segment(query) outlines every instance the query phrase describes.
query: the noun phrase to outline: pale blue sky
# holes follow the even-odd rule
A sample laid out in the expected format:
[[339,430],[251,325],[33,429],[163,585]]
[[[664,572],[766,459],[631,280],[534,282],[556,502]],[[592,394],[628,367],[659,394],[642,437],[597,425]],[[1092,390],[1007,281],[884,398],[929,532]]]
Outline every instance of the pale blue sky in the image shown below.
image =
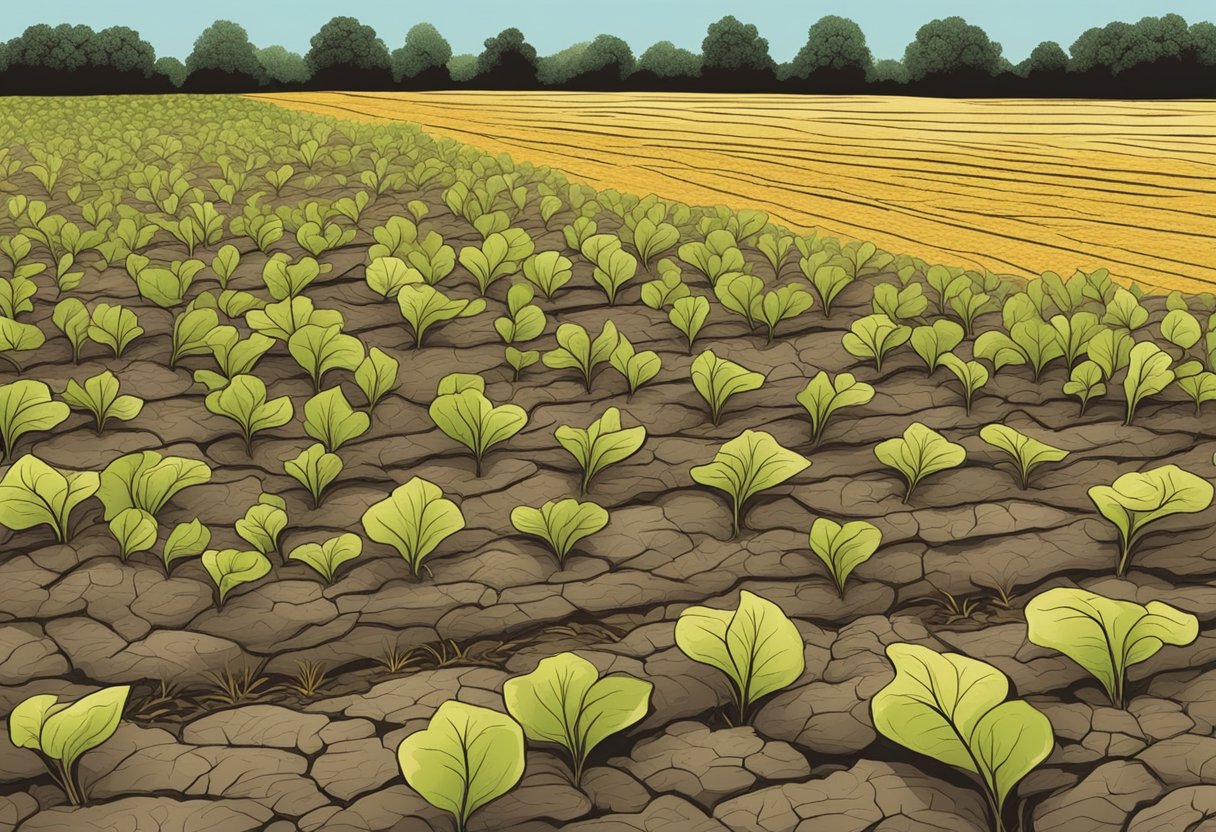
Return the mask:
[[1058,40],[1066,49],[1083,30],[1115,20],[1133,21],[1145,16],[1176,12],[1191,22],[1216,17],[1211,0],[1004,0],[838,0],[829,3],[785,0],[525,0],[389,0],[291,0],[287,2],[248,0],[209,0],[205,2],[157,0],[0,0],[0,39],[12,38],[33,23],[84,23],[95,28],[124,24],[136,29],[156,47],[158,55],[186,56],[199,32],[216,19],[231,19],[245,26],[256,45],[281,44],[295,51],[306,51],[310,37],[327,20],[337,14],[352,15],[373,26],[391,49],[399,46],[407,29],[417,22],[430,21],[449,39],[456,53],[480,51],[482,40],[509,26],[518,26],[543,55],[604,32],[625,38],[638,54],[655,41],[666,39],[691,49],[698,50],[707,24],[729,13],[758,26],[778,61],[789,59],[805,41],[808,26],[824,14],[841,14],[859,22],[876,57],[899,57],[919,26],[934,18],[957,14],[982,27],[1003,46],[1007,59],[1021,61],[1040,40]]

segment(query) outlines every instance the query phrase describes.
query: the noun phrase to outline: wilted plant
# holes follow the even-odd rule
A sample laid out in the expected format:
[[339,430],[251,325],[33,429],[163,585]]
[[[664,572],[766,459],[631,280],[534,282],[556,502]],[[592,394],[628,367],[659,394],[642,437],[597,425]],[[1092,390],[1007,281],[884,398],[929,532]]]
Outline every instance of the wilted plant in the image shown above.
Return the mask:
[[104,688],[70,703],[60,703],[56,695],[44,694],[32,696],[19,703],[8,718],[9,739],[14,747],[32,749],[42,758],[53,778],[62,789],[73,806],[81,806],[87,802],[87,792],[77,769],[77,762],[84,753],[102,744],[113,735],[118,726],[131,688],[126,685]]
[[528,739],[537,742],[557,744],[563,748],[568,758],[574,786],[580,787],[586,761],[595,747],[609,737],[639,722],[647,714],[653,683],[619,673],[602,676],[591,662],[573,653],[565,652],[542,660],[531,673],[509,679],[503,685],[503,695],[507,711],[522,727]]
[[1147,605],[1107,598],[1083,589],[1058,587],[1036,595],[1026,606],[1027,638],[1031,643],[1060,651],[1079,664],[1101,683],[1115,708],[1125,708],[1127,704],[1126,675],[1128,666],[1147,660],[1166,644],[1184,646],[1193,643],[1198,635],[1198,621],[1195,616],[1158,601],[1150,601]]
[[594,421],[586,429],[560,425],[555,431],[555,436],[561,446],[575,458],[582,471],[580,493],[586,493],[593,478],[605,468],[629,458],[641,448],[647,438],[644,426],[622,429],[619,409],[610,406],[600,418]]
[[881,442],[875,448],[874,453],[879,461],[899,472],[906,482],[906,488],[902,503],[908,503],[918,484],[928,475],[962,465],[966,457],[965,449],[960,445],[948,441],[941,435],[917,421],[907,428],[902,436]]
[[728,400],[736,394],[760,389],[766,379],[763,374],[751,371],[735,363],[717,356],[711,349],[702,353],[692,362],[690,373],[695,388],[710,408],[711,423],[718,425],[724,408]]
[[362,517],[362,524],[366,534],[371,540],[392,546],[406,560],[412,575],[417,576],[425,558],[445,539],[466,526],[464,518],[456,503],[443,497],[441,489],[429,481],[415,477],[394,490],[388,497],[369,507]]
[[723,491],[730,497],[732,505],[732,519],[731,536],[735,538],[743,527],[743,511],[748,500],[760,492],[776,486],[799,474],[811,465],[810,460],[781,446],[769,433],[747,430],[737,437],[723,444],[712,462],[691,468],[691,476],[695,482]]
[[737,609],[723,610],[699,606],[689,607],[680,614],[675,630],[676,646],[692,660],[718,669],[728,677],[734,710],[733,725],[745,725],[751,720],[756,703],[764,697],[790,685],[801,676],[805,668],[803,639],[795,625],[778,605],[743,589]]

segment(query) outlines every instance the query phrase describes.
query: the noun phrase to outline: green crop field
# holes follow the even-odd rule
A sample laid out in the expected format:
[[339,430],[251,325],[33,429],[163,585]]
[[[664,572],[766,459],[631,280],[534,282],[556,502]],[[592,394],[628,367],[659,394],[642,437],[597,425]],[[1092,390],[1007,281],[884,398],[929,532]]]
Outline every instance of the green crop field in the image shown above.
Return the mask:
[[6,100],[0,110],[0,669],[0,827],[21,829],[414,830],[1041,830],[1045,832],[1194,829],[1212,814],[1213,631],[1216,297],[1122,286],[1103,269],[1020,280],[780,227],[763,211],[701,206],[570,183],[562,172],[491,155],[405,124],[354,123],[225,95]]

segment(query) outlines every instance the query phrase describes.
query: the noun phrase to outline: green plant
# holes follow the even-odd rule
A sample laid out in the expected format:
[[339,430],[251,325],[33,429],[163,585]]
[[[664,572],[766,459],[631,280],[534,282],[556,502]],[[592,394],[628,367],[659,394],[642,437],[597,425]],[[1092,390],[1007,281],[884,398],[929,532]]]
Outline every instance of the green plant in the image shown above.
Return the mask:
[[1102,319],[1102,323],[1123,329],[1131,333],[1143,326],[1147,323],[1149,316],[1148,311],[1141,306],[1136,296],[1127,289],[1121,287],[1115,290],[1114,296],[1106,303],[1106,311]]
[[1171,464],[1141,472],[1131,472],[1118,477],[1111,486],[1102,485],[1091,487],[1087,492],[1098,511],[1117,528],[1120,546],[1116,570],[1117,576],[1124,576],[1135,548],[1146,532],[1146,527],[1163,518],[1180,513],[1197,513],[1205,510],[1212,504],[1214,489],[1212,484],[1206,480]]
[[201,560],[203,567],[216,586],[218,593],[218,606],[222,608],[229,593],[238,586],[258,580],[270,572],[272,563],[261,553],[256,551],[243,551],[235,549],[226,549],[222,550],[208,549],[202,553]]
[[236,533],[262,555],[268,555],[278,551],[280,534],[288,526],[288,518],[285,501],[276,495],[261,493],[256,503],[248,509],[243,517],[235,522],[234,526]]
[[944,366],[960,383],[963,395],[965,412],[969,414],[973,405],[974,396],[989,381],[989,374],[987,368],[978,361],[964,361],[952,353],[947,353],[939,359],[940,366]]
[[68,405],[52,400],[50,389],[44,382],[24,379],[0,386],[0,439],[3,443],[3,454],[0,458],[0,463],[9,460],[18,440],[27,433],[50,430],[64,421],[70,413]]
[[248,327],[254,332],[267,337],[286,342],[301,328],[310,325],[325,328],[336,325],[340,327],[344,324],[344,318],[340,312],[333,310],[316,309],[311,299],[303,296],[289,298],[265,305],[264,307],[251,309],[245,313],[245,320]]
[[842,525],[827,518],[820,517],[815,520],[809,532],[809,544],[812,551],[827,567],[840,597],[843,599],[845,582],[853,570],[872,556],[881,544],[882,536],[878,528],[866,521],[853,521]]
[[[543,332],[547,323],[545,314],[538,306],[531,304],[534,294],[532,287],[526,283],[513,285],[508,292],[507,301],[508,315],[497,318],[494,322],[495,329],[506,345],[525,342],[539,337]],[[508,350],[508,361],[514,369],[516,380],[520,370],[534,361],[526,363],[520,360],[512,361]],[[515,350],[518,355],[523,356],[522,352]]]
[[342,564],[359,556],[362,551],[362,540],[357,534],[345,533],[318,543],[307,543],[294,547],[288,555],[288,560],[296,560],[306,564],[323,577],[327,583],[332,584],[337,571]]
[[731,272],[743,272],[747,266],[733,234],[726,229],[716,229],[709,232],[703,242],[692,241],[678,246],[678,257],[705,276],[711,288],[715,285],[721,276]]
[[946,319],[938,319],[930,325],[914,327],[910,337],[910,342],[913,349],[926,365],[928,375],[932,375],[939,365],[944,355],[949,354],[963,341],[964,331],[960,325]]
[[478,376],[474,376],[477,383],[457,389],[456,381],[451,375],[440,381],[439,393],[429,407],[429,415],[440,430],[470,450],[474,455],[476,476],[481,477],[484,457],[493,446],[505,441],[520,432],[527,425],[528,415],[522,408],[513,404],[494,406],[484,394],[484,381]]
[[902,502],[908,503],[918,484],[928,475],[962,465],[966,457],[965,449],[960,445],[948,441],[942,435],[918,422],[914,422],[904,432],[903,436],[880,442],[873,451],[879,461],[899,472],[906,481],[906,489]]
[[126,508],[140,508],[155,517],[172,497],[185,488],[209,482],[211,478],[211,470],[204,462],[173,456],[164,457],[155,451],[143,451],[122,456],[114,460],[101,472],[97,494],[104,507],[104,519],[109,521]]
[[106,303],[100,303],[92,310],[88,327],[86,332],[89,339],[111,349],[115,358],[119,358],[132,341],[144,333],[144,329],[140,326],[136,313],[120,305],[113,305]]
[[368,350],[367,355],[354,370],[354,381],[365,397],[369,415],[373,412],[377,404],[389,393],[398,388],[399,362],[375,346]]
[[129,421],[135,418],[140,412],[144,403],[140,398],[128,395],[119,395],[120,383],[111,371],[106,370],[95,376],[87,378],[82,385],[73,379],[69,381],[62,397],[69,405],[88,412],[93,416],[97,433],[101,433],[110,419]]
[[218,316],[214,310],[207,308],[188,308],[175,318],[171,336],[170,369],[175,368],[178,361],[184,357],[211,352],[209,336],[219,325]]
[[294,458],[284,461],[284,471],[302,485],[310,494],[314,510],[321,505],[323,495],[326,489],[339,475],[343,468],[343,462],[339,456],[326,450],[322,443],[315,443]]
[[693,346],[708,317],[710,310],[709,300],[702,296],[688,296],[674,300],[668,314],[669,320],[680,332],[684,334],[688,344],[688,355],[692,353]]
[[304,404],[304,426],[306,434],[322,443],[326,452],[333,453],[346,443],[366,433],[370,426],[370,417],[365,413],[354,410],[339,386],[318,393]]
[[611,465],[621,462],[640,450],[646,439],[646,430],[644,426],[622,429],[619,409],[610,406],[600,418],[594,421],[586,428],[559,426],[555,431],[555,436],[561,446],[574,456],[582,471],[579,493],[586,493],[593,478],[600,472]]
[[209,546],[211,539],[211,531],[196,518],[190,522],[179,524],[172,529],[162,551],[162,561],[168,575],[174,561],[184,558],[200,556]]
[[884,315],[892,321],[898,323],[921,317],[928,310],[928,301],[924,296],[921,284],[913,283],[900,287],[885,283],[875,284],[872,301],[872,309],[874,313]]
[[572,499],[547,502],[538,509],[526,506],[518,506],[511,511],[510,518],[512,525],[521,533],[542,538],[554,553],[560,565],[573,547],[581,540],[603,529],[608,524],[609,514],[605,509],[592,502],[582,502]]
[[546,251],[531,256],[524,260],[522,266],[524,278],[539,289],[547,300],[551,300],[558,291],[570,281],[572,274],[572,263],[568,258],[556,251]]
[[388,497],[374,504],[360,518],[366,534],[371,540],[392,546],[406,560],[412,575],[417,576],[425,558],[445,539],[466,526],[459,506],[444,497],[439,487],[424,479],[415,477],[394,490]]
[[1039,380],[1044,369],[1051,363],[1064,357],[1064,349],[1059,332],[1053,327],[1036,316],[1013,323],[1009,334],[994,330],[983,333],[976,339],[973,352],[976,358],[988,360],[993,364],[994,372],[998,372],[1003,366],[1026,364],[1031,366],[1035,381]]
[[678,229],[670,223],[661,221],[657,222],[648,217],[642,217],[632,229],[633,244],[644,266],[648,265],[653,258],[670,250],[679,242],[680,234]]
[[748,500],[762,491],[775,487],[803,471],[811,465],[810,460],[781,446],[769,433],[747,430],[737,437],[723,444],[711,463],[691,468],[691,476],[695,482],[723,491],[730,497],[732,505],[732,519],[731,536],[735,538],[743,527],[743,510]]
[[1085,360],[1076,365],[1071,371],[1069,380],[1063,385],[1063,392],[1067,395],[1076,397],[1080,402],[1080,415],[1084,415],[1090,401],[1095,398],[1099,398],[1105,395],[1106,387],[1102,368],[1092,360]]
[[818,446],[828,422],[835,413],[842,408],[860,406],[871,402],[875,391],[871,385],[857,381],[851,373],[840,373],[833,379],[824,370],[813,377],[795,399],[807,412],[811,421],[812,446]]
[[692,660],[716,668],[727,676],[735,712],[734,725],[744,725],[750,721],[756,703],[765,696],[788,686],[798,679],[805,670],[804,642],[796,626],[778,605],[743,589],[736,610],[722,610],[698,606],[689,607],[680,614],[675,630],[676,646]]
[[513,274],[520,270],[521,263],[534,252],[534,244],[527,232],[521,229],[508,228],[500,232],[496,231],[488,234],[480,247],[469,246],[461,248],[458,261],[474,276],[480,293],[484,296],[492,284],[503,277]]
[[1083,589],[1058,587],[1038,594],[1026,605],[1027,639],[1034,644],[1063,652],[1101,682],[1115,708],[1125,708],[1127,703],[1126,686],[1127,667],[1154,656],[1165,644],[1181,646],[1193,643],[1198,636],[1198,621],[1195,616],[1158,601],[1150,601],[1147,605],[1107,598]]
[[1128,366],[1134,339],[1123,329],[1106,329],[1096,334],[1086,347],[1087,358],[1101,369],[1104,381],[1110,382],[1115,374]]
[[225,386],[229,380],[239,375],[250,373],[259,361],[275,344],[274,338],[255,332],[242,339],[235,327],[226,325],[215,328],[206,338],[222,375],[213,380],[215,384],[208,384],[204,371],[196,371],[194,377],[196,381],[201,381],[213,392]]
[[55,468],[28,453],[11,465],[0,481],[0,526],[16,531],[28,529],[40,525],[49,525],[54,531],[58,542],[66,542],[70,537],[70,513],[83,501],[98,491],[100,480],[96,471],[74,471]]
[[618,248],[601,253],[594,261],[593,279],[605,293],[610,306],[614,305],[620,290],[635,277],[638,261],[634,256]]
[[1137,407],[1144,399],[1161,392],[1175,380],[1175,374],[1171,367],[1172,362],[1169,355],[1152,342],[1142,342],[1135,345],[1129,353],[1129,364],[1123,386],[1127,403],[1125,425],[1132,425]]
[[744,318],[749,334],[755,327],[755,311],[764,290],[763,281],[756,276],[742,272],[729,272],[720,276],[714,284],[714,294],[725,309]]
[[1056,315],[1050,319],[1050,324],[1056,332],[1066,365],[1070,370],[1086,350],[1090,342],[1104,329],[1095,313],[1080,310],[1068,316]]
[[206,265],[201,261],[194,258],[184,261],[172,261],[169,268],[157,266],[147,266],[139,270],[136,276],[136,285],[141,296],[162,308],[170,308],[181,304],[193,281]]
[[1017,471],[1019,484],[1023,490],[1027,488],[1031,473],[1041,464],[1063,461],[1069,453],[1027,436],[1014,429],[1001,424],[990,424],[983,427],[980,432],[980,438],[988,444],[1006,454],[1013,462]]
[[358,338],[342,333],[341,324],[334,324],[324,327],[308,323],[296,330],[287,341],[290,353],[300,367],[306,371],[313,383],[315,393],[319,392],[325,375],[332,370],[341,369],[353,372],[364,359],[364,348]]
[[1003,810],[1006,799],[1021,780],[1050,754],[1055,743],[1051,723],[1042,713],[1023,700],[1008,700],[1008,678],[989,664],[955,653],[940,653],[918,645],[894,642],[885,649],[896,672],[895,678],[872,697],[870,707],[873,724],[880,734],[906,748],[979,776],[995,832],[1004,832]]
[[156,520],[152,515],[142,509],[128,508],[120,512],[109,521],[109,528],[112,535],[119,544],[121,560],[125,560],[132,554],[149,550],[155,544],[158,532]]
[[767,344],[772,344],[775,336],[775,328],[782,321],[792,319],[811,309],[814,302],[813,297],[801,287],[794,285],[787,285],[765,293],[753,304],[752,317],[758,322],[764,324],[767,330]]
[[128,685],[104,688],[70,703],[61,703],[56,695],[42,694],[23,699],[13,710],[8,719],[9,738],[14,747],[31,749],[42,758],[53,778],[63,790],[72,806],[81,806],[87,802],[87,792],[77,770],[77,762],[84,753],[100,745],[110,738],[118,727],[130,690]]
[[402,259],[395,257],[379,257],[372,260],[365,273],[365,281],[370,289],[385,299],[395,299],[402,287],[412,284],[424,283],[423,278],[419,271],[411,267]]
[[397,751],[399,765],[407,784],[432,805],[452,815],[455,823],[455,832],[466,832],[469,817],[480,808],[510,791],[522,777],[525,764],[523,731],[514,720],[493,710],[449,699],[439,706],[425,729],[412,734],[402,741]]
[[586,391],[590,393],[593,377],[598,366],[609,361],[619,342],[619,333],[611,320],[605,322],[599,334],[593,340],[585,328],[578,324],[564,323],[559,326],[556,333],[558,347],[543,354],[543,361],[546,366],[555,369],[576,368],[582,377]]
[[883,362],[888,353],[907,342],[911,336],[911,329],[892,321],[886,314],[873,314],[854,321],[849,332],[842,337],[842,346],[854,357],[873,359],[877,373],[881,372]]
[[268,401],[265,383],[257,376],[242,374],[231,378],[227,386],[208,394],[205,399],[205,407],[211,412],[235,421],[240,429],[247,453],[252,453],[252,440],[257,433],[287,424],[293,418],[293,408],[289,397],[285,396]]
[[1202,365],[1197,361],[1188,361],[1173,369],[1177,385],[1195,404],[1195,416],[1199,417],[1202,413],[1202,405],[1206,402],[1216,400],[1216,373],[1203,370]]
[[723,409],[730,398],[736,394],[760,389],[766,378],[763,374],[751,371],[731,361],[717,357],[711,349],[703,352],[692,362],[690,373],[695,388],[709,407],[712,423],[718,426]]
[[657,353],[650,351],[637,352],[627,337],[620,334],[617,345],[610,358],[611,366],[621,374],[628,386],[628,396],[630,400],[638,388],[653,379],[661,369],[662,363]]
[[233,275],[241,260],[240,252],[236,247],[230,244],[222,245],[211,262],[212,270],[218,278],[221,288],[227,288],[227,284]]
[[641,290],[641,300],[647,306],[653,309],[661,311],[673,305],[676,301],[690,296],[690,289],[684,284],[681,269],[668,259],[662,259],[658,264],[659,277],[642,285]]
[[506,710],[522,727],[527,738],[535,742],[553,743],[562,747],[568,755],[574,785],[579,788],[586,762],[592,751],[607,738],[637,723],[646,715],[653,689],[652,683],[619,673],[602,676],[591,662],[573,653],[564,652],[541,660],[531,673],[509,679],[504,683],[503,694]]
[[310,256],[302,257],[299,261],[292,263],[289,256],[283,253],[276,253],[269,258],[263,268],[262,277],[264,284],[273,298],[279,301],[298,296],[321,275],[327,273],[331,268],[328,263],[323,266]]
[[80,351],[87,337],[91,321],[91,317],[83,302],[76,298],[66,298],[56,303],[52,316],[52,322],[65,336],[71,344],[74,363],[79,363]]
[[854,278],[844,266],[837,262],[830,261],[828,252],[821,252],[816,255],[805,256],[800,259],[800,267],[804,275],[810,282],[819,296],[826,317],[830,319],[832,305],[836,297],[849,285],[853,282]]
[[473,317],[486,309],[486,302],[481,298],[470,300],[450,299],[431,285],[407,285],[401,289],[397,296],[397,301],[402,315],[414,332],[414,348],[418,350],[422,345],[427,331],[436,324],[457,318]]

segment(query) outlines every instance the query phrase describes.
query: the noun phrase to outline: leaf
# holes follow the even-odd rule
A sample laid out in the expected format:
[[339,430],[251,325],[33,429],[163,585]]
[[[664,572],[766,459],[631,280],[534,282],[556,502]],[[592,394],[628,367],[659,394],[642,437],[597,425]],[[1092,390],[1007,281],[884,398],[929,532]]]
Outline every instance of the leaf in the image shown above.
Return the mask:
[[657,353],[650,351],[637,352],[631,342],[621,334],[616,348],[610,358],[610,363],[626,380],[630,396],[634,394],[638,388],[654,378],[663,366]]
[[1127,403],[1125,425],[1132,425],[1137,407],[1144,399],[1159,393],[1175,380],[1175,373],[1171,369],[1172,359],[1153,342],[1143,342],[1135,345],[1130,351],[1128,369],[1123,385]]
[[354,372],[355,382],[367,400],[369,414],[385,396],[397,388],[398,384],[399,362],[378,348],[373,346]]
[[948,353],[939,360],[940,365],[946,367],[962,386],[966,412],[970,412],[975,393],[989,381],[989,374],[985,366],[977,361],[965,361],[959,358],[952,353]]
[[308,543],[295,547],[288,555],[289,560],[297,560],[308,565],[321,575],[328,583],[332,583],[338,568],[344,563],[359,556],[362,551],[362,540],[357,534],[345,533],[319,543]]
[[304,406],[304,425],[306,434],[322,443],[326,451],[332,453],[348,442],[366,433],[370,426],[370,418],[366,413],[355,411],[347,400],[340,387],[334,387],[317,394],[309,399]]
[[985,442],[1008,455],[1014,463],[1018,471],[1021,488],[1026,489],[1031,474],[1035,468],[1044,463],[1063,461],[1068,455],[1066,451],[1054,447],[1023,434],[1014,429],[1001,424],[989,424],[981,429],[980,436]]
[[642,447],[647,436],[644,426],[622,429],[619,409],[610,407],[586,428],[559,426],[555,431],[555,436],[561,446],[575,458],[582,470],[581,492],[585,493],[594,477],[603,470],[630,457]]
[[366,269],[365,278],[367,284],[374,292],[387,299],[395,299],[401,288],[407,285],[425,282],[421,273],[416,269],[412,268],[403,260],[396,257],[376,257]]
[[73,348],[73,360],[78,362],[80,349],[87,336],[91,320],[88,310],[78,298],[66,298],[56,304],[52,317],[53,324],[67,337]]
[[120,558],[125,560],[132,554],[149,550],[155,544],[158,532],[156,520],[152,515],[142,509],[127,508],[108,522],[111,533],[120,545]]
[[1124,708],[1126,703],[1126,674],[1128,666],[1147,660],[1167,644],[1183,646],[1193,643],[1198,635],[1198,621],[1196,617],[1161,602],[1151,601],[1146,605],[1128,601],[1110,599],[1083,589],[1059,587],[1037,594],[1026,606],[1027,638],[1034,644],[1061,652],[1079,664],[1102,684],[1115,707]]
[[1202,512],[1212,504],[1214,489],[1210,482],[1171,464],[1141,472],[1131,472],[1118,477],[1111,486],[1102,485],[1091,487],[1088,491],[1089,497],[1101,514],[1116,526],[1120,540],[1120,553],[1116,574],[1120,576],[1125,574],[1133,550],[1144,534],[1146,527],[1158,520],[1176,514]]
[[690,373],[695,388],[709,406],[711,419],[715,426],[719,423],[722,411],[727,401],[735,394],[759,389],[766,379],[763,374],[751,371],[729,360],[718,358],[712,350],[707,350],[699,355],[692,363]]
[[928,326],[918,326],[913,329],[910,338],[913,349],[926,365],[930,375],[936,370],[942,357],[956,348],[962,341],[964,337],[963,327],[951,321],[939,319]]
[[519,406],[512,404],[494,406],[479,389],[471,388],[457,392],[438,395],[429,406],[429,415],[440,430],[472,451],[476,461],[476,475],[481,476],[482,462],[486,453],[495,445],[505,441],[519,432],[526,426],[528,418],[526,412]]
[[284,462],[284,471],[307,489],[313,500],[313,508],[319,507],[323,492],[337,477],[343,469],[343,463],[340,457],[335,454],[326,451],[323,444],[318,443],[311,446],[293,459]]
[[403,317],[409,323],[415,334],[415,348],[420,347],[427,331],[436,324],[459,317],[471,317],[485,310],[486,306],[484,299],[468,300],[450,299],[430,285],[407,285],[400,290],[397,296],[398,304]]
[[905,479],[907,487],[903,500],[907,504],[920,481],[931,474],[962,465],[966,458],[965,449],[960,445],[948,441],[942,435],[918,422],[914,422],[904,432],[902,436],[879,443],[873,452],[879,461],[898,471]]
[[222,607],[229,592],[238,586],[258,580],[270,572],[272,563],[261,553],[256,551],[242,551],[234,549],[215,550],[210,549],[203,552],[201,559],[202,565],[217,587],[219,606]]
[[449,700],[438,707],[425,730],[415,732],[402,741],[397,750],[398,762],[406,782],[432,805],[453,815],[458,832],[466,830],[468,819],[475,811],[511,790],[520,780],[524,771],[524,734],[519,725],[507,716],[486,708]]
[[546,366],[556,369],[574,368],[579,370],[584,382],[585,389],[590,392],[592,379],[595,370],[599,365],[609,361],[619,342],[619,333],[611,320],[604,323],[600,333],[592,340],[586,329],[580,325],[568,323],[561,324],[556,331],[557,348],[544,353],[542,359]]
[[813,522],[809,535],[809,544],[812,551],[828,568],[839,594],[843,599],[845,582],[853,570],[876,552],[882,541],[881,533],[877,527],[865,521],[853,521],[842,525],[827,518],[820,517]]
[[172,346],[169,366],[174,367],[180,358],[212,352],[208,335],[220,325],[215,310],[203,308],[185,310],[175,318],[172,333]]
[[167,502],[182,489],[210,481],[212,472],[205,462],[167,455],[167,458],[152,450],[124,455],[114,460],[101,472],[97,494],[105,509],[103,517],[108,521],[127,508],[138,508],[156,516]]
[[812,426],[812,440],[814,444],[818,443],[829,420],[836,411],[846,407],[860,406],[871,402],[875,389],[870,385],[859,381],[850,373],[840,373],[834,379],[821,370],[796,397],[797,402],[808,412]]
[[130,343],[145,331],[139,325],[136,313],[119,305],[100,303],[92,311],[87,332],[88,337],[97,343],[110,348],[115,358],[120,357]]
[[747,430],[722,445],[712,462],[691,468],[691,476],[697,483],[721,490],[730,496],[732,503],[732,537],[737,536],[742,526],[742,510],[749,499],[762,491],[777,486],[811,466],[810,460],[781,446],[769,433]]
[[609,514],[605,509],[592,502],[582,502],[572,499],[547,502],[538,509],[526,506],[518,506],[511,511],[510,518],[512,525],[521,533],[539,537],[547,543],[557,557],[559,564],[563,563],[565,557],[579,541],[603,529],[608,524]]
[[144,402],[137,397],[126,395],[119,395],[120,382],[109,370],[86,379],[83,385],[71,378],[62,396],[69,405],[86,411],[93,415],[97,431],[102,432],[107,421],[114,419],[121,421],[131,421],[141,412]]
[[294,332],[288,340],[288,348],[293,358],[308,374],[314,384],[314,390],[319,391],[326,372],[337,369],[344,369],[353,372],[364,359],[364,348],[358,338],[342,333],[340,323],[322,327],[309,323]]
[[509,679],[503,685],[503,696],[507,711],[522,726],[527,738],[535,742],[550,742],[562,746],[570,757],[574,785],[579,786],[586,761],[594,749],[607,738],[637,723],[646,715],[653,689],[652,683],[621,674],[602,676],[591,662],[569,651],[543,659],[531,673]]
[[907,327],[893,322],[886,314],[873,314],[854,321],[849,332],[842,337],[842,345],[850,354],[860,358],[874,359],[876,372],[881,372],[883,362],[887,354],[910,339],[912,330]]
[[181,523],[174,527],[169,534],[162,552],[162,559],[167,571],[171,568],[171,564],[178,559],[200,556],[209,546],[211,539],[211,533],[207,526],[203,525],[199,519],[195,518],[187,523]]
[[905,643],[893,643],[885,649],[897,673],[894,679],[871,698],[871,712],[875,729],[885,737],[913,751],[979,775],[998,816],[992,820],[997,823],[1006,798],[1020,780],[1051,753],[1054,743],[1052,727],[1046,716],[1024,701],[1006,701],[1009,681],[1000,671],[984,663],[955,653],[940,654],[928,648]]
[[710,310],[709,302],[704,296],[694,296],[675,299],[668,315],[670,322],[686,336],[690,353],[695,342],[708,317]]
[[129,686],[117,686],[102,689],[70,703],[59,703],[56,696],[35,696],[20,703],[11,715],[10,728],[14,745],[35,749],[54,760],[60,761],[69,772],[81,755],[109,739],[117,728],[130,690]]
[[25,530],[39,525],[51,525],[59,542],[64,542],[69,538],[71,512],[83,501],[98,491],[100,479],[95,471],[72,471],[55,468],[32,455],[26,454],[11,465],[0,481],[0,525],[15,531]]
[[278,550],[279,537],[288,524],[288,516],[281,498],[262,492],[257,503],[248,509],[243,517],[234,524],[236,533],[264,556]]
[[22,379],[0,386],[0,438],[3,442],[3,454],[0,461],[9,459],[18,440],[30,432],[50,430],[64,421],[70,413],[68,405],[52,400],[50,389],[44,382],[27,379]]
[[205,399],[205,407],[211,412],[228,418],[237,423],[245,440],[246,450],[250,449],[253,437],[260,432],[287,424],[292,419],[293,411],[290,399],[286,396],[268,401],[266,386],[258,376],[243,374],[233,377],[225,388],[208,394]]
[[415,477],[394,490],[389,496],[368,508],[361,518],[365,532],[371,540],[392,546],[408,562],[412,574],[417,575],[422,562],[445,539],[465,527],[464,517],[455,503],[443,497],[441,488],[426,480]]
[[697,606],[689,607],[680,614],[675,630],[675,641],[680,650],[692,660],[718,669],[729,678],[738,719],[735,724],[747,724],[755,703],[763,697],[790,685],[800,677],[805,669],[803,640],[794,624],[778,605],[743,589],[736,610],[722,610]]

